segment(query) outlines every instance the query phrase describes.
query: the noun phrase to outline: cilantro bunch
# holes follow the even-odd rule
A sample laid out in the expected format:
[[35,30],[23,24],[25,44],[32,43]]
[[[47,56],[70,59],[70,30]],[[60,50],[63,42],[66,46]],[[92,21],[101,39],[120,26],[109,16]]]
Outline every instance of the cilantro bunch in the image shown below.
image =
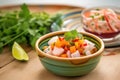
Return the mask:
[[13,45],[14,41],[18,42],[16,43],[28,44],[32,46],[34,48],[35,43],[38,38],[43,35],[50,32],[51,30],[51,24],[61,17],[61,15],[59,14],[53,15],[55,16],[50,16],[50,15],[44,12],[34,13],[30,13],[30,11],[27,5],[26,4],[22,4],[24,5],[21,5],[21,9],[18,11],[0,11],[0,50],[1,52],[4,46],[9,46]]

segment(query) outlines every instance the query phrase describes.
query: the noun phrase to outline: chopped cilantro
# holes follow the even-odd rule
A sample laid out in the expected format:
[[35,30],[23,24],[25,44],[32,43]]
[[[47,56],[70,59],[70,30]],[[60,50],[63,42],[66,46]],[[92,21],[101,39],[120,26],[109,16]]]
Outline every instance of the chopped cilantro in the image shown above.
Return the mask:
[[75,30],[71,30],[71,31],[65,33],[64,36],[67,41],[70,41],[76,38],[78,38],[82,39],[83,35],[79,33]]

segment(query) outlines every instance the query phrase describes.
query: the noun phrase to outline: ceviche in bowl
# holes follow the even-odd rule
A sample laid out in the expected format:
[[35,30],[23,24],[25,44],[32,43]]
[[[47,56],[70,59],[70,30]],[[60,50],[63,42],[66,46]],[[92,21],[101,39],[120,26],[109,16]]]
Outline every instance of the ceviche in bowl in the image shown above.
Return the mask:
[[75,31],[77,30],[73,30],[71,31],[58,31],[47,34],[39,38],[36,43],[35,47],[36,51],[39,56],[41,62],[46,69],[53,73],[58,74],[56,75],[67,76],[79,76],[87,74],[93,70],[97,65],[101,57],[101,55],[104,49],[104,44],[102,40],[98,37],[92,34],[88,33],[80,32]]
[[82,20],[83,25],[84,23],[83,29],[88,32],[92,33],[98,36],[99,36],[99,37],[104,39],[105,38],[112,38],[116,36],[120,33],[120,14],[119,14],[115,11],[118,11],[114,9],[116,8],[102,7],[93,7],[95,8],[90,8],[83,10],[82,14],[81,12]]
[[66,58],[73,58],[85,56],[93,54],[98,50],[98,47],[91,41],[85,38],[84,37],[82,34],[76,35],[77,34],[76,31],[74,31],[71,33],[69,32],[64,34],[64,37],[63,35],[61,36],[55,36],[51,38],[48,42],[48,45],[44,46],[43,47],[43,51],[47,54],[48,54],[59,57]]

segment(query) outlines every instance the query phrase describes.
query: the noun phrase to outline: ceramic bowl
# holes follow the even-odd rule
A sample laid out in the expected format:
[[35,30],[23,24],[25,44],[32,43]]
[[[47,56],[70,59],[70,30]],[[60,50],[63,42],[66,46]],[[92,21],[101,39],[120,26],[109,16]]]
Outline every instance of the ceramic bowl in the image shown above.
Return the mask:
[[[84,26],[83,26],[83,28],[85,31],[94,34],[100,37],[100,38],[102,38],[102,39],[109,39],[109,38],[113,38],[116,37],[120,33],[120,29],[117,28],[116,29],[118,29],[117,31],[110,31],[110,32],[107,32],[106,29],[108,28],[105,26],[108,25],[110,27],[110,29],[113,30],[111,29],[111,24],[112,22],[110,22],[110,20],[108,21],[108,19],[106,18],[106,15],[104,14],[103,18],[104,18],[104,23],[100,23],[100,21],[99,22],[95,22],[95,18],[94,18],[91,16],[92,20],[90,21],[90,18],[89,19],[86,19],[85,14],[86,14],[92,10],[97,10],[98,9],[100,10],[100,9],[110,9],[113,10],[115,12],[115,14],[117,14],[118,19],[120,19],[120,12],[119,12],[119,8],[116,7],[113,7],[113,6],[98,6],[98,7],[86,8],[86,9],[84,9],[82,12],[81,15],[82,18],[81,19]],[[96,30],[92,31],[90,30],[91,27],[89,27],[91,25],[92,26],[93,22],[95,25],[98,25],[98,28],[101,28],[100,32],[99,31],[97,31],[97,29],[94,28]],[[104,27],[100,27],[100,26],[104,26]],[[91,22],[89,23],[89,21]],[[89,23],[89,25],[87,23]],[[120,20],[119,21],[120,22]],[[105,21],[107,21],[105,22]],[[106,22],[108,22],[106,23]],[[99,15],[98,16],[99,16]],[[114,20],[113,20],[114,21]],[[113,27],[114,27],[114,26]]]
[[66,32],[64,31],[56,31],[58,32],[53,32],[45,35],[39,38],[36,42],[35,48],[37,53],[39,56],[41,62],[44,67],[49,71],[57,75],[64,76],[81,76],[87,74],[93,70],[97,65],[101,58],[101,55],[104,49],[104,44],[102,40],[98,37],[92,34],[88,33],[82,33],[81,31],[81,34],[96,44],[96,46],[98,49],[98,51],[93,54],[87,56],[75,58],[63,58],[54,56],[47,54],[46,53],[42,51],[43,46],[47,45],[48,40],[52,37],[58,35],[62,35]]

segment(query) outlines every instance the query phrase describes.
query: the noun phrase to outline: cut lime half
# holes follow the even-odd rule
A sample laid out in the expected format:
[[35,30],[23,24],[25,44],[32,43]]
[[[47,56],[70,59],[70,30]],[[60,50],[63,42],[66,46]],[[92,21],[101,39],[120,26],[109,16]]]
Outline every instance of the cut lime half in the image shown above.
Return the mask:
[[23,48],[16,42],[15,41],[12,47],[12,55],[15,59],[23,61],[28,61],[29,59],[28,55],[27,54]]

